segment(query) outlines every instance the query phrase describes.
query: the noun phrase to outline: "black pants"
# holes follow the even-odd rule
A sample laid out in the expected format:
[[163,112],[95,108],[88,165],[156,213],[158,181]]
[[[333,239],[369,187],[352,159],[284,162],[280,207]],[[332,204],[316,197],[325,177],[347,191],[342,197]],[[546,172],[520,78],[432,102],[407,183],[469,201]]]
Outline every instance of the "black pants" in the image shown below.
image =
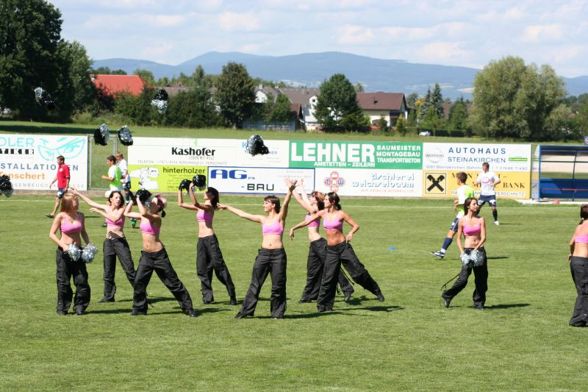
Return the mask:
[[577,326],[588,326],[588,258],[580,257],[572,257],[570,261],[570,267],[573,280],[576,287],[577,296],[572,316],[569,322],[570,325]]
[[[319,292],[321,280],[323,272],[327,249],[327,240],[321,237],[320,239],[310,242],[307,263],[307,280],[300,300],[305,301],[317,300]],[[342,292],[346,295],[351,295],[354,291],[353,287],[349,281],[345,276],[341,269],[338,276],[338,282]]]
[[123,237],[121,238],[105,239],[103,246],[104,280],[104,300],[114,300],[116,289],[115,279],[116,263],[117,256],[126,275],[128,280],[132,286],[134,286],[135,274],[135,269],[127,239]]
[[214,234],[210,236],[199,238],[197,243],[196,264],[196,268],[197,274],[201,282],[201,289],[203,302],[208,303],[214,301],[212,286],[211,284],[213,271],[220,282],[226,286],[229,297],[232,299],[236,299],[235,287],[227,266],[224,261],[217,238]]
[[[484,306],[486,298],[487,284],[488,274],[486,253],[483,247],[477,250],[483,252],[484,260],[480,266],[474,267],[471,264],[467,265],[463,265],[459,275],[457,279],[451,288],[443,292],[442,296],[450,300],[466,287],[469,276],[473,269],[475,280],[475,289],[473,293],[473,300],[474,306]],[[474,248],[467,248],[465,250],[471,250]]]
[[286,281],[287,257],[284,249],[265,249],[261,248],[259,251],[254,263],[253,268],[251,282],[239,313],[244,316],[253,316],[255,311],[261,289],[269,273],[270,274],[272,283],[270,305],[272,317],[283,318],[286,308]]
[[[67,313],[71,305],[72,297],[74,300],[74,306],[76,310],[85,311],[90,302],[91,294],[91,290],[88,281],[88,275],[85,262],[80,261],[74,261],[70,259],[69,255],[58,248],[56,252],[56,270],[57,292],[57,311]],[[70,281],[72,277],[76,288],[75,298],[74,299]]]
[[350,243],[346,242],[341,243],[333,246],[327,246],[327,250],[322,279],[317,302],[317,307],[319,311],[332,310],[336,291],[337,278],[340,272],[341,264],[343,264],[353,280],[367,290],[377,296],[382,293],[377,283],[371,276],[357,257]]
[[170,291],[175,297],[183,311],[190,311],[193,307],[191,297],[183,284],[178,277],[170,262],[167,252],[165,248],[157,252],[148,252],[142,251],[137,270],[134,285],[133,310],[146,313],[148,304],[147,303],[146,289],[152,275],[154,270],[162,282]]

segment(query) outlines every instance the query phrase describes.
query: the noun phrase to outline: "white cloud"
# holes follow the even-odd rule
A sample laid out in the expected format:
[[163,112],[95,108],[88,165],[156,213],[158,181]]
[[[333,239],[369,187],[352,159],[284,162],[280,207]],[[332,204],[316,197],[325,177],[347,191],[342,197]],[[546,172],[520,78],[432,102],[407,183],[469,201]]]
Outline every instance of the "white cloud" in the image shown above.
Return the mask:
[[430,63],[442,63],[446,64],[449,63],[458,64],[465,58],[469,57],[469,53],[461,48],[460,43],[454,42],[432,42],[421,46],[416,52],[418,57],[423,61]]
[[521,38],[523,42],[528,43],[532,43],[551,42],[560,40],[563,36],[563,30],[561,25],[555,24],[551,24],[547,25],[533,25],[525,27],[522,34]]
[[348,25],[338,28],[338,37],[337,42],[343,45],[354,45],[367,44],[371,43],[374,38],[374,35],[370,28],[368,28],[361,26]]
[[243,31],[248,32],[255,31],[259,30],[261,25],[259,18],[255,13],[251,12],[238,13],[236,12],[223,12],[218,16],[218,20],[219,26],[223,31],[232,32],[238,32]]

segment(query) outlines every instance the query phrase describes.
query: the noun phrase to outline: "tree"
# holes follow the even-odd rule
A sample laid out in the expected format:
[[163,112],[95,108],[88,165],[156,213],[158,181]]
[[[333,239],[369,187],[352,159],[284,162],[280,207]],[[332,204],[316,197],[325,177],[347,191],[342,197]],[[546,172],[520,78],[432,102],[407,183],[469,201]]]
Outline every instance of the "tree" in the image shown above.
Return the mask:
[[58,46],[57,57],[61,76],[58,79],[58,84],[55,91],[57,96],[60,98],[58,109],[61,118],[68,118],[72,112],[85,110],[93,101],[96,95],[96,89],[91,80],[90,76],[91,62],[84,47],[79,43],[75,41],[71,43],[66,41],[61,41]]
[[358,104],[355,90],[353,86],[343,74],[335,74],[329,79],[321,84],[315,115],[324,130],[329,131],[364,131],[368,130],[369,121],[363,114]]
[[508,137],[540,140],[549,137],[545,133],[544,124],[550,114],[559,104],[565,96],[563,81],[555,73],[551,67],[544,65],[538,70],[534,65],[526,66],[522,58],[514,57],[507,57],[498,61],[492,62],[476,75],[474,84],[473,103],[471,115],[471,123],[475,129],[490,137],[503,138]]
[[183,126],[193,128],[200,128],[218,125],[219,121],[209,90],[200,85],[185,92],[181,92],[176,96],[170,97],[168,109],[166,113],[165,120],[165,125]]
[[39,86],[49,92],[58,103],[60,98],[56,92],[59,74],[60,73],[56,59],[61,30],[61,14],[53,5],[43,0],[1,0],[0,5],[0,106],[10,108],[19,112],[21,117],[28,118],[39,117],[46,114],[46,109],[35,103],[33,89]]
[[468,126],[468,111],[466,103],[463,98],[459,98],[453,105],[449,111],[449,117],[447,127],[450,132],[464,132],[466,135],[471,136],[471,133]]
[[244,65],[231,62],[224,65],[222,71],[217,80],[216,84],[217,90],[216,95],[216,99],[220,107],[221,116],[225,119],[226,123],[236,128],[242,128],[244,120],[250,116],[254,106],[255,98],[254,90],[255,86]]
[[108,67],[102,66],[103,67],[93,68],[91,71],[92,74],[103,74],[122,75],[127,75],[127,73],[123,70],[122,69],[112,70]]
[[433,108],[435,115],[439,118],[443,118],[444,114],[443,103],[443,98],[440,86],[437,82],[429,97],[429,105]]
[[154,75],[151,71],[144,69],[137,69],[132,73],[139,76],[147,86],[153,87],[156,84]]
[[292,117],[292,113],[289,100],[287,96],[283,94],[278,94],[277,98],[271,105],[271,110],[267,114],[266,121],[273,123],[281,123],[289,121]]

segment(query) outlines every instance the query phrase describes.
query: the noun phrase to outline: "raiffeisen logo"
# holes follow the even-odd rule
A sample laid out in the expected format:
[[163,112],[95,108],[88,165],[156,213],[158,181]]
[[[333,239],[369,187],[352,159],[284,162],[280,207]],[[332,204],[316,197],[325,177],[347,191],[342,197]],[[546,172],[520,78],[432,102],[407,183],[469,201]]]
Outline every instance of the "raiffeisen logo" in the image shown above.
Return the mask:
[[208,157],[215,155],[215,149],[210,149],[205,147],[201,148],[194,148],[190,147],[186,148],[180,147],[171,147],[171,155],[189,156]]

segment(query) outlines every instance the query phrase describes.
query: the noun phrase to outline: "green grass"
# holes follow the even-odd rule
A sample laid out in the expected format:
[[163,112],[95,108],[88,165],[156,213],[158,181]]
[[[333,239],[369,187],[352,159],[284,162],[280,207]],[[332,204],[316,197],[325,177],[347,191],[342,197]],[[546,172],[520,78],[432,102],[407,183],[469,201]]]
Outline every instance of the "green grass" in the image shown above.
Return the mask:
[[[47,236],[51,221],[43,216],[52,208],[52,196],[15,194],[11,199],[0,198],[2,251],[1,328],[0,390],[164,390],[259,391],[298,390],[321,391],[438,391],[461,390],[484,391],[584,391],[588,329],[571,328],[567,325],[576,295],[567,264],[568,241],[578,220],[578,206],[522,206],[501,199],[499,209],[502,226],[488,226],[489,286],[486,311],[481,312],[470,308],[473,279],[447,310],[440,302],[440,286],[459,271],[456,245],[451,246],[447,260],[437,261],[428,252],[438,248],[452,218],[450,201],[343,199],[343,207],[362,225],[353,242],[357,254],[380,285],[387,300],[383,304],[357,285],[353,303],[346,305],[338,295],[334,313],[316,314],[315,304],[297,304],[304,284],[307,243],[303,230],[294,241],[287,240],[288,268],[288,307],[285,320],[271,320],[269,309],[269,280],[265,283],[254,319],[234,320],[238,308],[227,304],[229,299],[224,287],[214,278],[216,304],[202,306],[194,265],[195,229],[194,215],[170,203],[162,234],[172,262],[202,315],[194,320],[181,314],[175,300],[154,275],[148,294],[157,300],[146,317],[130,318],[132,291],[119,265],[117,269],[117,303],[98,304],[102,291],[102,252],[89,268],[92,302],[85,317],[55,315],[56,296],[54,246]],[[260,226],[219,211],[214,225],[240,301],[248,288],[253,260],[260,243]],[[223,197],[223,201],[250,212],[261,213],[261,197]],[[101,245],[104,231],[100,219],[83,206],[91,239]],[[137,263],[140,249],[140,232],[129,227],[126,232]],[[296,205],[291,206],[288,227],[299,221],[305,213]],[[481,212],[489,218],[489,208]]]

